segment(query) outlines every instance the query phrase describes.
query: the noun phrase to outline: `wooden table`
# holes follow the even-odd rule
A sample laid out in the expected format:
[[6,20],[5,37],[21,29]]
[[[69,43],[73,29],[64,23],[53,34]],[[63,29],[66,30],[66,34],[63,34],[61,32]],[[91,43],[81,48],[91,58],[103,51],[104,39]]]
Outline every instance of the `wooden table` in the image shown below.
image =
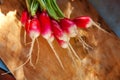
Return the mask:
[[[85,41],[90,45],[94,48],[93,49],[88,51],[84,49],[81,43],[80,43],[75,39],[71,39],[71,43],[73,47],[79,56],[82,60],[82,63],[76,59],[75,58],[76,64],[76,66],[68,55],[67,50],[60,48],[55,40],[54,42],[54,46],[60,57],[65,68],[65,70],[62,69],[59,64],[53,52],[49,46],[46,40],[41,37],[41,36],[37,39],[39,39],[40,49],[39,47],[40,52],[39,56],[39,60],[37,64],[34,64],[35,68],[34,68],[28,63],[23,67],[16,71],[15,72],[16,67],[17,67],[23,63],[24,63],[27,58],[27,54],[29,50],[30,46],[29,45],[25,46],[23,42],[24,30],[18,23],[20,18],[20,15],[23,10],[26,6],[23,0],[4,0],[0,7],[3,13],[8,13],[8,11],[15,10],[17,11],[17,19],[12,18],[7,21],[8,24],[5,24],[5,26],[1,28],[0,33],[2,33],[2,35],[0,35],[0,55],[1,57],[5,62],[8,66],[15,76],[17,80],[68,80],[119,80],[120,78],[120,62],[119,64],[120,58],[120,41],[118,37],[112,32],[104,21],[99,15],[93,7],[89,4],[87,0],[57,0],[58,3],[60,7],[66,16],[69,17],[73,18],[78,16],[87,15],[91,17],[95,22],[99,23],[101,27],[102,27],[109,32],[111,32],[108,34],[103,32],[94,27],[92,27],[86,30],[80,30],[81,33],[83,33],[82,36]],[[33,63],[35,63],[35,61],[37,57],[37,43],[35,43],[35,46],[33,51],[32,58]],[[27,37],[27,41],[31,41],[29,37]],[[73,9],[71,13],[71,11],[72,7]]]

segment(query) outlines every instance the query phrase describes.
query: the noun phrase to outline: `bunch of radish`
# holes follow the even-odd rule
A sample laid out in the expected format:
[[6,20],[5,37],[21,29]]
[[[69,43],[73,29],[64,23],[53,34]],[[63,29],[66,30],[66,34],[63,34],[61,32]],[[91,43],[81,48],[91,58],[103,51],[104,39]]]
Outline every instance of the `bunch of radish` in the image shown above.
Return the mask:
[[99,29],[105,32],[106,32],[105,30],[101,28],[88,16],[82,16],[72,19],[65,17],[64,15],[58,6],[56,2],[56,0],[26,0],[27,9],[22,12],[21,17],[21,22],[25,29],[25,31],[29,37],[30,37],[32,41],[30,50],[28,56],[29,54],[29,56],[25,63],[22,65],[20,67],[24,65],[29,61],[30,61],[31,65],[34,66],[32,63],[31,58],[33,47],[35,42],[39,36],[41,36],[46,39],[51,48],[55,54],[55,55],[59,62],[61,67],[64,69],[64,67],[61,60],[60,60],[59,56],[53,46],[52,43],[54,40],[55,39],[62,48],[68,49],[69,52],[68,52],[70,56],[73,60],[74,62],[74,58],[73,55],[80,61],[81,61],[80,57],[77,54],[70,43],[70,39],[74,37],[78,37],[82,44],[88,47],[91,47],[83,40],[82,39],[79,33],[78,28],[86,29],[94,25]]

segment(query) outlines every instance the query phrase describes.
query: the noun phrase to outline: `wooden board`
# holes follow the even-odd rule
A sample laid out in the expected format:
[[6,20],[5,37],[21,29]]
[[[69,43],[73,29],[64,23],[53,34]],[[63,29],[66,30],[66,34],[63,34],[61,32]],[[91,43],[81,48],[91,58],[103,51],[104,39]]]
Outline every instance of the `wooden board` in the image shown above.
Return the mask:
[[[32,56],[32,60],[35,66],[35,68],[34,68],[28,63],[23,67],[19,69],[16,71],[14,71],[17,67],[23,63],[24,63],[27,58],[27,54],[29,50],[30,46],[29,45],[25,46],[23,42],[24,38],[24,29],[17,23],[19,23],[18,19],[20,19],[20,15],[22,11],[26,6],[23,0],[4,0],[0,7],[3,13],[8,13],[8,11],[15,10],[17,11],[17,19],[13,17],[9,18],[7,18],[6,24],[1,28],[0,33],[0,55],[1,57],[5,62],[8,66],[15,76],[17,80],[26,80],[24,79],[31,80],[81,80],[119,80],[120,78],[120,63],[119,65],[120,57],[120,42],[119,38],[114,35],[114,34],[105,23],[103,20],[95,10],[88,2],[87,0],[57,0],[58,3],[60,7],[65,14],[65,15],[69,17],[70,12],[71,13],[70,17],[73,18],[78,16],[85,15],[91,16],[92,19],[97,22],[111,34],[108,34],[94,27],[92,27],[86,30],[80,30],[80,32],[82,36],[87,43],[93,47],[93,49],[88,51],[83,48],[82,44],[77,41],[77,40],[72,38],[71,43],[73,47],[79,56],[82,60],[82,62],[81,62],[76,59],[75,58],[76,66],[68,55],[68,51],[59,47],[56,41],[54,41],[54,46],[60,57],[65,68],[65,70],[62,69],[57,60],[52,50],[46,40],[41,37],[41,36],[38,38],[40,46],[39,51],[40,49],[39,60],[37,64],[35,64],[35,63],[37,56],[37,51],[38,51],[37,47],[37,43],[35,43],[35,45]],[[28,36],[27,38],[27,42],[31,41]],[[71,10],[72,6],[73,8],[72,13]]]

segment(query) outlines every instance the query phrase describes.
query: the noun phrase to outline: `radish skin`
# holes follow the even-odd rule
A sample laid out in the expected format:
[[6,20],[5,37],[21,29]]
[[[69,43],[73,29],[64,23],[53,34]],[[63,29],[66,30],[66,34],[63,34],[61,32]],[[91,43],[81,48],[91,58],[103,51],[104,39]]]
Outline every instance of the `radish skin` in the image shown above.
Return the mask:
[[29,18],[29,15],[27,11],[25,10],[24,10],[21,15],[21,16],[20,20],[23,26],[24,27],[26,23]]
[[64,33],[57,21],[53,20],[51,20],[51,25],[52,25],[51,29],[52,27],[52,31],[54,35],[54,36],[60,40],[62,40],[67,41],[68,39],[67,35]]
[[68,46],[67,41],[61,40],[56,37],[55,38],[60,46],[63,48],[67,48]]
[[62,30],[68,34],[68,41],[67,39],[68,48],[70,49],[69,52],[72,53],[73,51],[74,56],[80,61],[81,61],[79,57],[72,47],[69,41],[69,38],[72,37],[76,37],[78,32],[77,30],[77,26],[76,25],[73,21],[67,18],[63,18],[65,19],[62,19],[61,18],[60,23]]
[[49,39],[50,38],[52,34],[51,27],[50,19],[47,13],[48,12],[43,11],[41,14],[40,12],[39,19],[41,26],[41,34],[45,39]]
[[75,37],[77,34],[77,27],[75,23],[71,20],[67,18],[60,19],[60,22],[59,22],[63,31],[67,33],[69,37]]
[[88,28],[92,26],[92,25],[96,26],[96,27],[104,32],[109,33],[103,29],[98,25],[88,16],[80,16],[82,17],[78,17],[74,19],[73,18],[73,22],[78,26],[76,27],[83,28]]
[[[20,21],[21,21],[23,27],[24,27],[29,18],[29,15],[27,10],[24,10],[21,15]],[[26,32],[24,32],[24,43],[26,46]]]
[[92,21],[90,17],[84,16],[83,16],[73,19],[73,22],[78,26],[76,27],[83,28],[87,28],[91,26],[92,26]]

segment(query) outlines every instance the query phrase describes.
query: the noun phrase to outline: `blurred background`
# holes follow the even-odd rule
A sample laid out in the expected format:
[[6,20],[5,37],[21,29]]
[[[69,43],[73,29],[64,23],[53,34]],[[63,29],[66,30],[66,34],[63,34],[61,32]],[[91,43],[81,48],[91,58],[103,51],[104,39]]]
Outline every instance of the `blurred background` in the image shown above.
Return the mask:
[[96,9],[101,16],[109,26],[117,35],[118,36],[120,37],[120,0],[87,0],[95,7],[93,8],[97,8]]

